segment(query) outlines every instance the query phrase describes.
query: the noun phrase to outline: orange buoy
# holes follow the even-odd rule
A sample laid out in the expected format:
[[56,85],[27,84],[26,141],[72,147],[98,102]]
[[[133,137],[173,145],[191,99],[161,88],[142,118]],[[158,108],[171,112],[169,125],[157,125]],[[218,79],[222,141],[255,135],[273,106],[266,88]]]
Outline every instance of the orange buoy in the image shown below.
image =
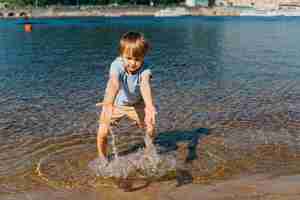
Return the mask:
[[24,31],[27,32],[31,32],[32,30],[32,25],[30,24],[25,24],[24,27]]
[[26,15],[24,18],[25,22],[24,27],[24,31],[27,32],[31,32],[32,30],[32,24],[28,22],[29,18],[30,17]]

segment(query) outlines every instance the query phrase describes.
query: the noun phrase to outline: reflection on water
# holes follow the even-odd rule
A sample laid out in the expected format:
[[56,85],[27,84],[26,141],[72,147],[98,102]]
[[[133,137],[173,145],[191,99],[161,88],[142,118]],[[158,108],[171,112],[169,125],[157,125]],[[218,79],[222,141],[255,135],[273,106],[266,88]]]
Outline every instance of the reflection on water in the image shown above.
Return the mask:
[[[117,54],[117,46],[120,35],[129,30],[143,31],[151,43],[151,51],[148,58],[151,62],[154,76],[153,83],[156,103],[159,112],[157,128],[159,133],[170,133],[183,130],[189,131],[200,128],[220,130],[226,136],[234,135],[234,129],[242,127],[252,130],[261,130],[265,133],[285,129],[295,138],[294,131],[300,128],[300,78],[299,59],[300,47],[293,45],[299,43],[299,18],[275,18],[271,20],[256,18],[188,17],[169,19],[159,19],[148,17],[134,18],[114,18],[35,19],[41,24],[34,24],[34,29],[30,34],[23,32],[23,28],[14,20],[0,21],[0,183],[35,172],[38,163],[44,160],[67,160],[68,156],[76,158],[76,149],[86,147],[87,155],[78,155],[86,165],[96,154],[96,136],[98,113],[95,103],[100,101],[103,95],[110,63]],[[134,144],[138,137],[132,135],[127,146]],[[285,142],[283,138],[277,137],[278,142]],[[132,127],[127,132],[135,131]]]

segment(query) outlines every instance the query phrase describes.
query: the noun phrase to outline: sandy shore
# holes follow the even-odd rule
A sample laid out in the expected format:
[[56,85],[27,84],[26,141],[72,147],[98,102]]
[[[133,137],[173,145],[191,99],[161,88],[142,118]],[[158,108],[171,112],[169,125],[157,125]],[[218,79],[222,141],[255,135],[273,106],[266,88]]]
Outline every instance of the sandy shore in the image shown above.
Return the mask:
[[125,200],[129,199],[150,200],[193,200],[197,199],[214,200],[261,200],[296,200],[300,199],[300,188],[299,183],[300,179],[300,175],[292,176],[273,177],[267,174],[258,174],[260,175],[246,176],[241,176],[233,178],[231,180],[215,182],[208,185],[198,184],[186,184],[178,187],[176,181],[172,181],[159,183],[152,183],[148,186],[136,191],[126,192],[119,189],[105,188],[85,188],[69,190],[61,190],[42,187],[34,191],[30,191],[7,195],[0,195],[1,200],[41,200],[39,199],[48,200],[56,199],[65,200],[97,200],[101,199],[110,200]]

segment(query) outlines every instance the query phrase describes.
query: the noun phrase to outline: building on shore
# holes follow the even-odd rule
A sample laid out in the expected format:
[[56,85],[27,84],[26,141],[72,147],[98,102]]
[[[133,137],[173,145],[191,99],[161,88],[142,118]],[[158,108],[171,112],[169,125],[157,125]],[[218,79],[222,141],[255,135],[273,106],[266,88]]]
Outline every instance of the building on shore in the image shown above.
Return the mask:
[[209,0],[186,0],[185,2],[186,6],[192,7],[197,6],[203,6],[207,7],[209,4]]
[[[267,10],[288,9],[300,9],[300,0],[215,0],[215,6],[219,6],[232,7],[243,9],[261,9]],[[209,4],[209,0],[186,0],[185,2],[187,6],[191,7],[198,6],[208,6]]]
[[281,0],[279,4],[279,8],[282,9],[300,9],[300,0]]
[[216,0],[215,3],[216,6],[218,6],[235,7],[246,8],[262,9],[269,10],[274,10],[286,8],[292,9],[295,8],[300,8],[300,0]]

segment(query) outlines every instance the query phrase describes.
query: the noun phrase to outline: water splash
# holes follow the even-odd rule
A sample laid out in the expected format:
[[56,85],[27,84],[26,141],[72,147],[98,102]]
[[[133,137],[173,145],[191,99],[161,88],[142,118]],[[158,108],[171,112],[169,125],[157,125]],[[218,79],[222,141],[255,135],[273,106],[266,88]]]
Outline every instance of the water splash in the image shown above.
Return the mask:
[[116,160],[117,159],[118,161],[119,155],[118,157],[118,152],[116,142],[116,136],[112,130],[111,128],[110,131],[110,132],[112,136],[112,146],[113,154]]
[[[114,155],[113,159],[108,162],[104,162],[97,158],[89,163],[89,167],[95,172],[97,176],[104,177],[109,177],[120,178],[125,179],[130,177],[133,178],[149,178],[153,177],[157,178],[165,176],[168,173],[176,170],[176,162],[175,155],[171,154],[159,154],[157,149],[153,143],[150,137],[146,134],[144,139],[146,147],[140,149],[136,152],[121,156]],[[117,153],[116,147],[114,142],[112,142],[113,148],[113,153]]]

